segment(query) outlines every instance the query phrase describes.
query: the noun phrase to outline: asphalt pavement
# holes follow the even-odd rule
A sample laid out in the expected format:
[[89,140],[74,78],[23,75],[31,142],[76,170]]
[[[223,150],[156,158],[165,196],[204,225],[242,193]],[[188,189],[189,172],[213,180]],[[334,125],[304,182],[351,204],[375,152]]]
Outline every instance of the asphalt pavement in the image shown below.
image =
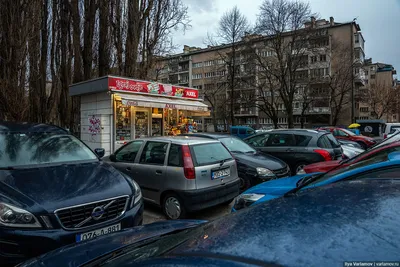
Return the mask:
[[[205,210],[199,211],[195,213],[189,214],[188,215],[187,219],[195,219],[206,220],[210,221],[230,213],[231,209],[233,205],[233,201],[228,205],[220,205]],[[166,220],[166,218],[163,214],[161,208],[147,203],[145,202],[144,220],[144,224],[147,224],[159,221]]]

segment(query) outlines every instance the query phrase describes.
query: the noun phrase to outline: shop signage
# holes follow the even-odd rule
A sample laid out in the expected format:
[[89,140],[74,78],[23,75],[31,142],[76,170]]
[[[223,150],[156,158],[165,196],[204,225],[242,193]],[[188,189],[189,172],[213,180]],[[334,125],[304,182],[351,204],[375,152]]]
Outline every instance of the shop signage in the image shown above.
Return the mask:
[[165,104],[165,108],[173,109],[177,109],[175,104]]
[[201,107],[192,105],[178,104],[162,103],[152,102],[142,101],[124,100],[123,98],[122,103],[123,105],[130,106],[150,107],[155,108],[162,108],[177,109],[193,111],[199,111],[206,112],[208,111],[208,107]]
[[154,82],[141,81],[121,78],[109,77],[108,80],[108,84],[109,90],[120,91],[126,91],[131,92],[153,94],[174,97],[186,98],[197,99],[199,95],[198,94],[198,90],[189,88],[176,86]]

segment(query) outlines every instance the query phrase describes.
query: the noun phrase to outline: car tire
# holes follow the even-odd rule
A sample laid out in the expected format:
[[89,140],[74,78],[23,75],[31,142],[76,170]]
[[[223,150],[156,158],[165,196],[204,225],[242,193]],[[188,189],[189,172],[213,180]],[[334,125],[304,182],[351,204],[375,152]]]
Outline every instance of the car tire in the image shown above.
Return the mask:
[[309,164],[305,162],[300,162],[296,164],[292,171],[292,175],[294,176],[297,175],[297,172],[304,168],[304,167]]
[[170,220],[181,219],[185,218],[186,214],[186,210],[183,204],[183,202],[179,196],[173,193],[171,193],[166,195],[163,199],[162,206],[163,212],[167,218],[168,219]]
[[362,149],[366,150],[368,148],[366,144],[363,142],[357,142],[361,147]]
[[249,179],[245,178],[239,177],[240,183],[240,192],[242,192],[246,190],[251,187],[251,183]]

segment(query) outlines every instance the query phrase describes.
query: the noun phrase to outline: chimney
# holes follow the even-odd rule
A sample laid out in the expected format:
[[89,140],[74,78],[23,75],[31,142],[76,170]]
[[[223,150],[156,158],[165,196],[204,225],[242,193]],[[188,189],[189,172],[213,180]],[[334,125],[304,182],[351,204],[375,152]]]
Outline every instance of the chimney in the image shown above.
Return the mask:
[[315,28],[316,24],[316,18],[313,16],[311,16],[311,28]]
[[330,26],[334,26],[334,17],[331,16],[330,19]]
[[183,51],[184,53],[188,53],[190,51],[190,47],[188,45],[184,45]]

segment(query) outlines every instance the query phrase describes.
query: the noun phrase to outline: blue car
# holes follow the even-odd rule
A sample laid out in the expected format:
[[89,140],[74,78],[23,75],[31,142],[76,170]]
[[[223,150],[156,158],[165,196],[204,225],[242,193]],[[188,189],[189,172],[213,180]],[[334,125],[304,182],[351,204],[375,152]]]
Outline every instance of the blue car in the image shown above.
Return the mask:
[[392,152],[394,153],[380,155],[346,167],[332,170],[326,173],[314,173],[299,175],[287,178],[273,180],[262,183],[247,190],[237,197],[232,208],[232,212],[254,205],[268,201],[272,199],[291,194],[293,194],[300,190],[316,187],[340,181],[347,180],[362,179],[374,177],[383,178],[400,178],[400,152]]
[[181,266],[227,266],[231,267],[256,266],[274,267],[283,266],[307,267],[312,266],[344,266],[343,261],[398,261],[400,257],[400,213],[396,210],[400,203],[400,181],[375,178],[370,180],[346,181],[299,192],[289,197],[276,199],[236,213],[227,215],[209,223],[202,221],[169,221],[152,224],[104,236],[78,244],[68,246],[43,255],[21,265],[25,267],[102,266],[106,267]]
[[0,122],[0,266],[14,265],[31,258],[71,243],[78,243],[97,236],[143,224],[143,203],[140,188],[136,183],[100,159],[104,154],[104,149],[98,149],[94,152],[82,142],[63,129],[52,125],[4,122]]

